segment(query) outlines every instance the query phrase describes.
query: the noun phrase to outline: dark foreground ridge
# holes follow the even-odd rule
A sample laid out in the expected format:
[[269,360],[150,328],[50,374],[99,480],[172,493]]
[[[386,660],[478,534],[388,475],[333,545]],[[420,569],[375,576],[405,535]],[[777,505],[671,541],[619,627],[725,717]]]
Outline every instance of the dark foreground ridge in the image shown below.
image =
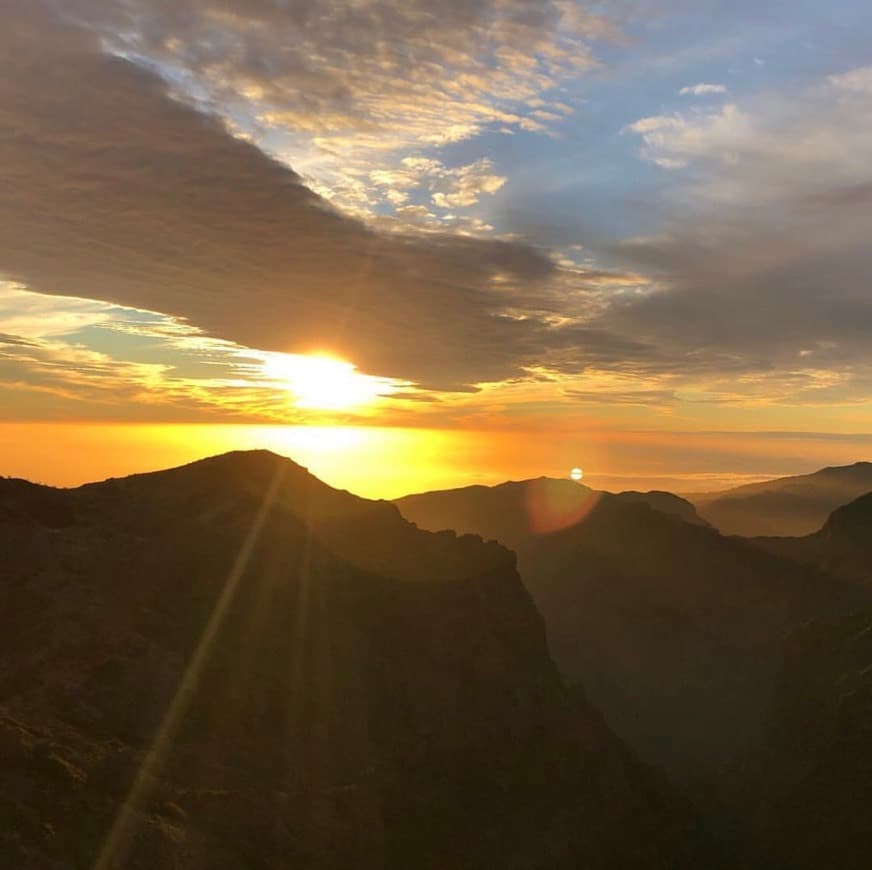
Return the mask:
[[748,841],[761,867],[803,870],[834,868],[841,870],[866,870],[872,853],[872,826],[868,823],[872,801],[872,609],[862,609],[852,613],[818,618],[794,634],[788,641],[775,709],[765,739],[727,772],[725,794],[735,816],[750,819]]
[[548,655],[541,621],[517,575],[513,553],[475,537],[423,532],[404,520],[394,506],[331,489],[288,460],[263,452],[229,454],[171,470],[61,491],[0,478],[0,763],[5,775],[0,801],[0,866],[19,868],[230,868],[564,870],[571,868],[695,868],[716,866],[701,845],[692,813],[608,729],[580,693],[566,691]]
[[404,515],[426,527],[479,531],[516,547],[522,575],[545,617],[552,651],[567,677],[580,680],[610,725],[646,759],[661,763],[699,807],[722,846],[742,870],[867,870],[872,849],[872,727],[872,494],[837,509],[819,532],[805,538],[741,540],[684,520],[671,503],[621,499],[559,481],[539,480],[424,494],[399,500]]

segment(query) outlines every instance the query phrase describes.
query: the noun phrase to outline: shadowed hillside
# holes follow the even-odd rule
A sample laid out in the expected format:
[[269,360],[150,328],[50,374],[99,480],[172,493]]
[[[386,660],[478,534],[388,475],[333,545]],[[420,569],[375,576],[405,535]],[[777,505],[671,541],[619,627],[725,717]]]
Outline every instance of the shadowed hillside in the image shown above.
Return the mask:
[[529,482],[419,495],[398,501],[406,517],[429,529],[450,528],[496,538],[517,550],[521,574],[545,619],[551,651],[568,681],[580,681],[612,727],[645,758],[663,765],[684,780],[711,779],[723,764],[757,740],[771,711],[775,675],[781,661],[783,638],[814,615],[854,602],[858,594],[814,570],[761,551],[750,543],[724,537],[712,529],[690,524],[650,506],[579,488],[572,498],[563,482]]
[[826,468],[811,474],[789,477],[743,486],[717,493],[686,495],[694,503],[702,517],[725,534],[748,537],[769,536],[800,536],[809,534],[820,528],[833,510],[872,490],[872,462],[859,462],[849,466]]
[[727,782],[728,800],[737,815],[747,819],[751,854],[761,856],[766,867],[782,870],[817,870],[822,867],[855,870],[867,869],[872,848],[872,827],[869,823],[869,808],[872,804],[872,609],[841,616],[817,619],[794,634],[788,641],[784,667],[780,673],[776,708],[764,741],[730,770]]
[[171,470],[62,491],[0,479],[0,759],[5,781],[0,800],[0,865],[18,868],[327,868],[568,870],[572,868],[671,868],[712,866],[700,848],[691,816],[610,732],[582,696],[565,690],[548,656],[542,623],[519,579],[511,552],[477,538],[418,531],[388,502],[368,502],[329,488],[291,462],[262,451],[223,456]]
[[820,530],[810,535],[797,538],[756,538],[753,542],[765,550],[785,556],[803,564],[814,565],[845,581],[872,587],[872,492],[834,511]]

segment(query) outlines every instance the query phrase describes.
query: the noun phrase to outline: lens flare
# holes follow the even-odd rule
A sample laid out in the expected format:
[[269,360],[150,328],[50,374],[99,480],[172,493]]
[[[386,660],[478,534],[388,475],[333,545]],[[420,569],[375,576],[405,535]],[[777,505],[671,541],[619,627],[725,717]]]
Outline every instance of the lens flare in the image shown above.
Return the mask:
[[526,507],[529,529],[536,534],[550,534],[566,529],[583,521],[595,507],[599,499],[599,493],[584,486],[575,487],[565,481],[546,478],[528,481],[525,493]]

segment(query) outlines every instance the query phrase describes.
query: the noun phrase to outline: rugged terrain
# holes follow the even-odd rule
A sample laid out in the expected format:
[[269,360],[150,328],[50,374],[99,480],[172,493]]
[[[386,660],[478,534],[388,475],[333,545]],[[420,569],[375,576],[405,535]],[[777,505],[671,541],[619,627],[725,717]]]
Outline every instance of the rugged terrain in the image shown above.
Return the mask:
[[262,451],[222,456],[172,470],[61,491],[0,478],[0,762],[5,777],[0,802],[0,865],[18,868],[327,868],[568,870],[572,868],[694,868],[713,865],[689,809],[615,737],[579,691],[567,692],[547,652],[543,625],[516,573],[513,553],[475,537],[419,532],[388,502],[368,502],[329,488],[291,462]]
[[569,682],[581,682],[610,725],[646,759],[661,765],[682,782],[712,782],[725,764],[759,740],[773,709],[775,682],[786,636],[816,615],[845,609],[868,598],[863,591],[834,580],[813,566],[805,566],[682,518],[680,511],[664,512],[648,502],[595,492],[567,481],[534,480],[497,486],[416,495],[397,502],[406,517],[427,529],[452,528],[493,538],[518,550],[520,573],[545,619],[552,654]]
[[863,609],[853,613],[816,619],[792,635],[788,642],[784,665],[779,676],[776,707],[761,745],[726,772],[724,787],[734,817],[745,821],[748,859],[778,870],[817,870],[822,867],[855,870],[867,869],[872,848],[872,827],[869,823],[869,810],[872,805],[872,609]]

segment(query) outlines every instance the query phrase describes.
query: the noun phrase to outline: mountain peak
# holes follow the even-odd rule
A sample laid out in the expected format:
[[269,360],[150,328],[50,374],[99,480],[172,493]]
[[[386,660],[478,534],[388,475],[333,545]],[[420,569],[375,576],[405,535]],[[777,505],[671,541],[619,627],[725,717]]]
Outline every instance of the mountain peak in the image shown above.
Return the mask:
[[[543,624],[517,574],[513,553],[476,537],[420,531],[390,506],[331,489],[294,463],[265,450],[221,455],[179,468],[66,490],[52,490],[22,481],[0,481],[0,701],[0,759],[7,770],[0,866],[17,867],[93,866],[128,867],[308,866],[344,870],[586,866],[708,866],[693,818],[630,753],[582,698],[568,694],[548,654]],[[75,521],[62,529],[49,508],[67,508]],[[643,865],[636,861],[640,848],[653,857]]]
[[[228,452],[169,469],[89,484],[69,492],[68,504],[78,509],[80,515],[96,518],[115,511],[131,530],[143,531],[143,522],[164,515],[194,515],[212,523],[218,519],[233,525],[252,523],[262,510],[288,535],[301,533],[312,537],[358,568],[410,582],[433,582],[463,580],[513,565],[515,556],[500,545],[453,533],[431,536],[403,518],[395,504],[384,500],[372,501],[330,486],[292,460],[267,450]],[[377,541],[391,540],[391,547],[378,546]]]
[[146,472],[129,475],[122,478],[110,478],[110,480],[133,480],[155,475],[172,475],[196,469],[221,471],[234,470],[256,471],[286,469],[292,469],[298,473],[309,474],[308,469],[287,457],[267,449],[253,449],[249,450],[233,450],[152,472]]
[[850,464],[837,466],[827,466],[804,477],[813,477],[816,475],[823,475],[850,476],[858,472],[868,472],[872,473],[872,462],[862,460]]
[[691,495],[690,499],[697,507],[702,517],[724,533],[749,537],[779,537],[808,535],[820,529],[835,509],[872,490],[872,462],[858,461],[849,465],[826,467],[811,473],[745,485],[721,492]]
[[586,485],[568,479],[543,476],[519,481],[508,481],[491,487],[475,486],[409,495],[395,501],[405,517],[428,529],[455,529],[459,531],[473,531],[517,549],[532,537],[553,533],[571,527],[584,520],[598,505],[615,504],[629,510],[642,506],[680,519],[694,525],[707,525],[697,514],[694,506],[682,498],[666,492],[627,492],[615,494],[595,490]]

